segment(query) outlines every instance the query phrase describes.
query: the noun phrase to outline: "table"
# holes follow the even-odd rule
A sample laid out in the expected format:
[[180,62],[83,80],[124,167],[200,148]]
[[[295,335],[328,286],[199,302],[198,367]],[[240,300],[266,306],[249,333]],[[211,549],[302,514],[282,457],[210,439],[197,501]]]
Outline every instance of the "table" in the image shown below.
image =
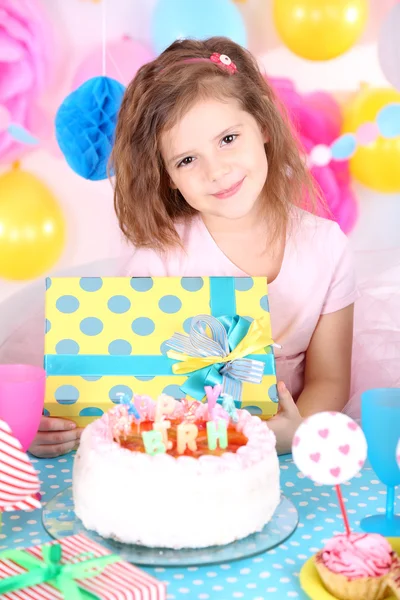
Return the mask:
[[[323,545],[329,537],[344,530],[334,488],[314,484],[299,473],[290,456],[284,456],[280,458],[282,492],[296,505],[299,513],[300,523],[293,535],[281,545],[259,556],[227,564],[201,567],[177,568],[147,568],[148,572],[167,583],[168,589],[168,600],[228,600],[232,599],[255,600],[283,600],[290,597],[304,600],[308,597],[300,590],[298,575],[304,562]],[[386,491],[368,465],[354,479],[342,487],[352,529],[357,530],[360,519],[368,514],[385,512]],[[28,513],[8,513],[3,515],[3,528],[0,534],[0,549],[24,547],[49,541],[49,537],[42,525],[40,510]],[[51,459],[31,459],[39,471],[42,484],[43,504],[61,490],[71,485],[73,457],[72,453],[63,457]]]

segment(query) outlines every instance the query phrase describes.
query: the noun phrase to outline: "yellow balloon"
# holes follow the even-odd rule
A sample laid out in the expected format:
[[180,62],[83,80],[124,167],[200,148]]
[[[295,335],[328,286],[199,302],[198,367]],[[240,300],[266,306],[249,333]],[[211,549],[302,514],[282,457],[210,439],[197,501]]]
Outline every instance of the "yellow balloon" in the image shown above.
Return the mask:
[[301,57],[311,60],[320,61],[332,59],[342,54],[351,48],[360,36],[366,24],[368,12],[368,0],[274,0],[273,11],[275,26],[281,39],[290,50]]
[[46,272],[59,258],[64,247],[65,233],[65,223],[59,206],[50,190],[34,175],[16,168],[0,176],[0,278],[15,280],[24,280],[34,278]]
[[[358,146],[356,152],[350,160],[350,167],[353,177],[366,186],[380,192],[393,193],[400,191],[400,136],[392,138],[386,138],[379,136],[376,140],[365,146]],[[389,103],[400,103],[400,92],[392,88],[374,88],[364,85],[360,91],[344,109],[344,121],[343,128],[344,132],[355,132],[363,123],[375,121],[378,112]]]

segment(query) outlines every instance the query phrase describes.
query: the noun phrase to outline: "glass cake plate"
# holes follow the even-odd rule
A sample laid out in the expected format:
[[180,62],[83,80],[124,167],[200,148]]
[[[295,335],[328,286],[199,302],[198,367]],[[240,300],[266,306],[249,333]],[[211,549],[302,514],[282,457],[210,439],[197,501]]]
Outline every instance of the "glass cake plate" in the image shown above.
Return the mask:
[[44,508],[42,518],[44,527],[51,536],[57,540],[66,536],[83,533],[127,561],[139,565],[157,567],[175,567],[208,565],[229,562],[246,558],[262,553],[280,544],[294,532],[298,523],[298,513],[296,508],[289,499],[282,495],[281,500],[270,522],[259,532],[224,546],[215,546],[198,549],[181,549],[177,550],[125,544],[103,537],[92,531],[86,529],[81,521],[75,516],[72,493],[72,485],[53,497]]

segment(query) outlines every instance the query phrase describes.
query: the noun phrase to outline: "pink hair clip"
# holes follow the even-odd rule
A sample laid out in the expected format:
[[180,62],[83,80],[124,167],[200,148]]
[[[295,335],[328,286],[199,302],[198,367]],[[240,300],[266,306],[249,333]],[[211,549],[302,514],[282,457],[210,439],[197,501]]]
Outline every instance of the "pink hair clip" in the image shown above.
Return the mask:
[[222,66],[226,69],[232,74],[234,74],[237,70],[237,68],[234,62],[226,55],[224,54],[214,53],[210,56],[210,60],[215,63]]

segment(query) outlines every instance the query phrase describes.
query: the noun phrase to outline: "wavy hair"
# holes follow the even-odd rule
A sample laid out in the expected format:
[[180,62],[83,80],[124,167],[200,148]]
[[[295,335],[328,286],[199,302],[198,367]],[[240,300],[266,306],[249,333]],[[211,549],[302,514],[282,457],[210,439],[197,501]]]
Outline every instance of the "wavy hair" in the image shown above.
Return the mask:
[[[273,229],[271,235],[274,240],[285,230],[291,205],[304,205],[305,198],[309,206],[315,206],[318,196],[313,179],[306,165],[305,157],[284,109],[266,79],[262,74],[254,57],[246,50],[226,37],[214,37],[204,41],[190,40],[176,41],[154,60],[142,66],[127,88],[120,108],[110,166],[115,175],[114,188],[114,204],[120,227],[125,237],[137,247],[151,247],[162,251],[181,243],[175,228],[176,222],[192,218],[197,212],[185,200],[179,191],[172,189],[160,152],[160,135],[173,127],[186,112],[199,100],[211,97],[225,101],[231,99],[237,100],[241,108],[251,114],[268,137],[265,149],[268,162],[268,174],[262,194],[262,206]],[[190,60],[209,58],[214,52],[228,55],[238,68],[232,76],[228,70],[209,60]]]

